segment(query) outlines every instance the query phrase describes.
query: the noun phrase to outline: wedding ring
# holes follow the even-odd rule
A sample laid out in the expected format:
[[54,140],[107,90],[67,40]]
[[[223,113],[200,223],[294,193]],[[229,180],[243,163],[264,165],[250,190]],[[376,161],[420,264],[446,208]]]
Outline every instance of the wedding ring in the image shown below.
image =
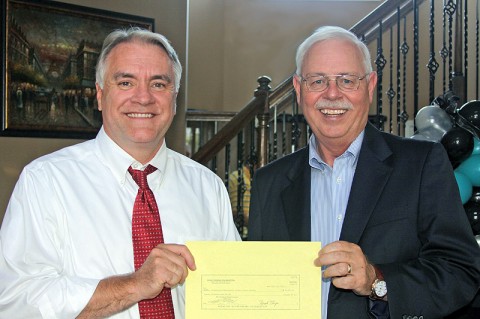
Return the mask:
[[347,271],[347,275],[350,275],[352,271],[352,268],[350,264],[346,264],[348,265]]

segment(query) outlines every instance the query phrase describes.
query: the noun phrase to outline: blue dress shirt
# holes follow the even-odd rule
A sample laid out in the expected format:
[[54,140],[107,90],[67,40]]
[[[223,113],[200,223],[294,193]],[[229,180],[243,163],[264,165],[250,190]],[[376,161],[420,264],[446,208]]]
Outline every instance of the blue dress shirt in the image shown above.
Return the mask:
[[[311,167],[311,241],[321,241],[322,247],[332,242],[339,240],[351,187],[360,150],[364,135],[363,130],[343,154],[336,158],[332,167],[326,164],[320,157],[317,151],[317,142],[313,133],[309,141],[309,163]],[[327,303],[330,284],[332,280],[322,279],[322,318],[327,318]]]

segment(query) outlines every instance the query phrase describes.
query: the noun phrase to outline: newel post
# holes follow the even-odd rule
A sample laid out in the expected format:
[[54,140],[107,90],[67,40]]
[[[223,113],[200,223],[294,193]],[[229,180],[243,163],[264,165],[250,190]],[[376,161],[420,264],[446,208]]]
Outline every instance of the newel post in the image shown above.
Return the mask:
[[272,79],[266,76],[262,76],[257,79],[257,81],[259,84],[258,88],[255,90],[254,94],[255,98],[259,99],[263,99],[263,107],[257,116],[258,121],[257,132],[257,144],[258,152],[257,167],[261,167],[267,164],[268,160],[268,146],[269,120],[270,116],[269,111],[269,95],[271,88],[269,84]]

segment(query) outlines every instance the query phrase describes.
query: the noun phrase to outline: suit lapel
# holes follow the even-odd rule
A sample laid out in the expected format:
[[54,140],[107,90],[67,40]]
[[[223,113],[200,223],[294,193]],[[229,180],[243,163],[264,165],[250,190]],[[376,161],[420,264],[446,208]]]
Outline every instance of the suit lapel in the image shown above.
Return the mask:
[[341,232],[340,239],[354,243],[358,243],[374,208],[391,173],[393,168],[388,164],[387,159],[391,154],[391,151],[380,133],[376,129],[369,125],[367,125],[364,139],[360,153],[352,185],[345,218]]
[[[340,239],[355,243],[359,241],[371,214],[393,169],[388,163],[387,159],[391,155],[391,151],[381,134],[376,128],[368,124],[365,131],[365,135],[356,170],[351,190],[341,234]],[[301,152],[285,175],[292,182],[281,192],[282,203],[285,218],[290,236],[289,240],[298,241],[311,241],[311,214],[310,210],[311,172],[308,162],[308,147],[298,151]]]
[[[346,210],[345,218],[339,240],[343,240],[354,243],[358,243],[360,239],[389,177],[393,168],[388,163],[387,159],[391,155],[391,151],[380,133],[368,123],[366,130],[355,173]],[[333,302],[341,297],[343,290],[337,288],[332,285],[329,294],[329,302]]]
[[289,240],[296,241],[310,241],[311,226],[310,213],[310,167],[308,163],[308,147],[298,151],[302,152],[292,164],[286,175],[291,182],[281,193],[282,203],[284,210],[284,214],[290,237]]

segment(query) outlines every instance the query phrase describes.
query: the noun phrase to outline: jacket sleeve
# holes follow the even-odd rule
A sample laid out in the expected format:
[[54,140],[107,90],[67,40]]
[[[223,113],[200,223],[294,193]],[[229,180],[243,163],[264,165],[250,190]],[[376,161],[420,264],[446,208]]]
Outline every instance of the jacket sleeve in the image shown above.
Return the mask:
[[[404,229],[405,234],[411,232],[418,237],[419,249],[416,257],[406,260],[396,261],[378,265],[387,280],[389,307],[392,318],[401,318],[405,315],[422,315],[426,318],[440,318],[452,312],[469,303],[474,297],[480,285],[480,249],[474,238],[471,228],[460,200],[458,188],[451,166],[445,151],[441,144],[435,142],[427,154],[420,170],[417,205],[411,211],[417,210],[416,219],[416,225],[412,225],[412,229]],[[399,197],[403,193],[399,190]]]

